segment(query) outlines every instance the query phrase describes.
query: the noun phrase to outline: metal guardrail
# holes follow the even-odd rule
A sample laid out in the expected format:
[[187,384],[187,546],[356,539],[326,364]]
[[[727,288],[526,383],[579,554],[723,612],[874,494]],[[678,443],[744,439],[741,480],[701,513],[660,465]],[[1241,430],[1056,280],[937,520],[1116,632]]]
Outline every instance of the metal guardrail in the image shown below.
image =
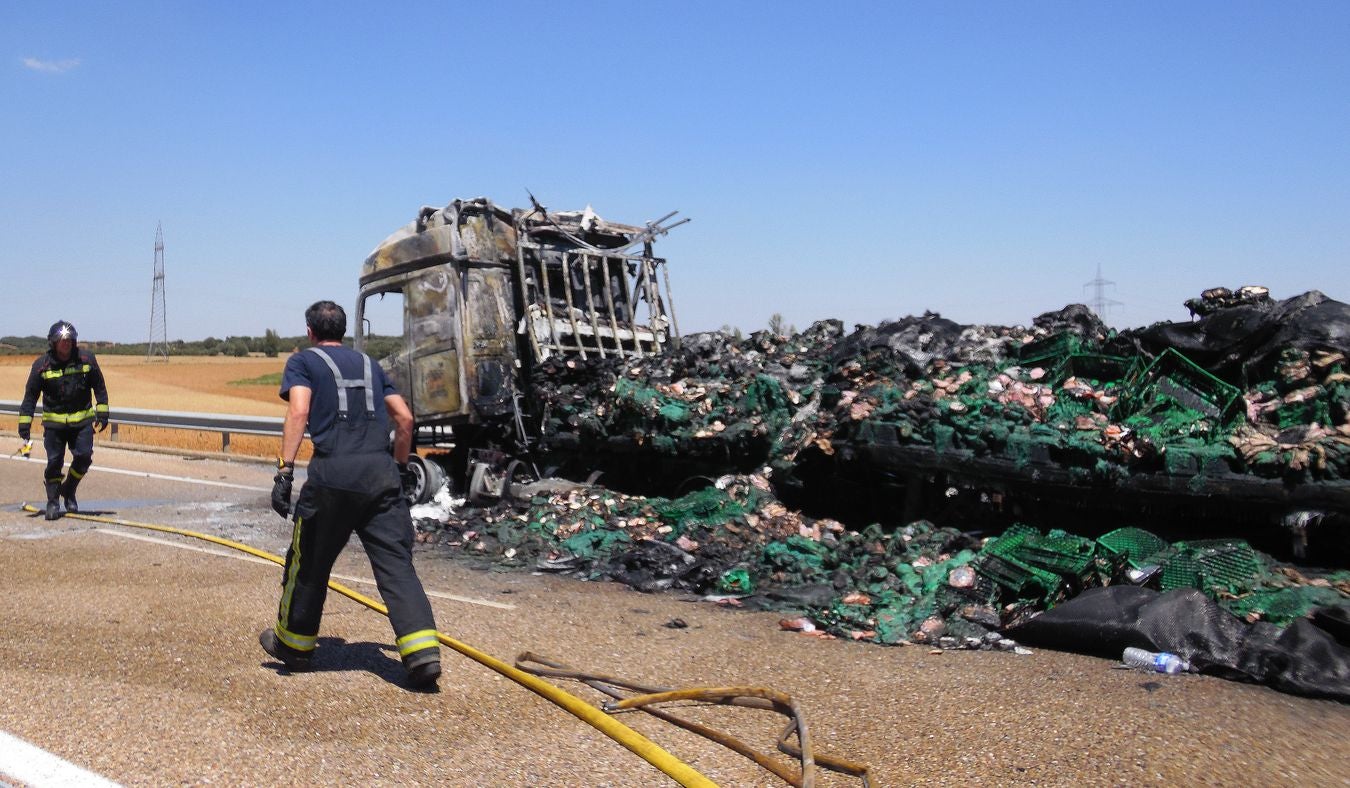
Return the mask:
[[[222,437],[221,452],[229,452],[231,434],[261,435],[281,437],[284,421],[281,417],[242,416],[237,415],[150,410],[127,408],[109,408],[110,440],[117,441],[119,425],[142,426],[214,432],[219,432]],[[0,414],[17,416],[21,405],[19,401],[0,400]],[[41,421],[42,408],[40,404],[35,410],[34,421]]]

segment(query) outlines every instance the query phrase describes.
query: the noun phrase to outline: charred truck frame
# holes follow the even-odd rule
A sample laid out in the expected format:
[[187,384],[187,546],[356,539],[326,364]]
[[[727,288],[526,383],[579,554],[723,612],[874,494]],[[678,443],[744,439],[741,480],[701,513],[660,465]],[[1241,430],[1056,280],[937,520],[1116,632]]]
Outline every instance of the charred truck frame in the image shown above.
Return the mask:
[[506,210],[483,198],[454,201],[442,208],[423,207],[412,221],[387,238],[365,260],[359,282],[355,334],[356,349],[364,349],[367,337],[366,313],[369,300],[397,292],[403,296],[402,348],[380,361],[413,410],[417,426],[414,445],[427,449],[409,460],[420,481],[413,497],[427,501],[447,479],[462,480],[471,499],[500,496],[514,479],[538,472],[529,459],[537,444],[529,382],[532,365],[558,354],[582,358],[631,357],[661,353],[666,344],[679,341],[665,260],[653,254],[654,239],[689,219],[670,222],[675,212],[639,227],[603,221],[590,210],[552,213],[535,202],[530,210]]

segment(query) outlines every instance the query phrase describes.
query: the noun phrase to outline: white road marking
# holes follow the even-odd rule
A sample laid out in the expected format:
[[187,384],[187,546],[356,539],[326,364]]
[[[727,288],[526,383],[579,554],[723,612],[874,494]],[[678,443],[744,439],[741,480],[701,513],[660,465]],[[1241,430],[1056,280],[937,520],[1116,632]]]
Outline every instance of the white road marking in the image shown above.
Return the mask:
[[[273,562],[245,553],[186,544],[149,536],[106,528],[95,528],[96,532],[167,546],[229,558],[274,566],[279,566]],[[487,600],[466,597],[427,589],[425,593],[430,597],[507,610],[515,610],[515,605]],[[375,585],[374,579],[332,574],[332,579],[371,586]]]
[[166,546],[223,557],[273,566],[278,566],[273,562],[245,553],[220,549],[203,547],[191,544],[185,544],[165,539],[106,528],[95,528],[95,532]]
[[[168,475],[114,468],[96,464],[90,473],[112,473],[138,477],[181,482],[261,492],[270,492],[271,487],[262,487]],[[31,458],[25,458],[10,456],[6,459],[23,462],[45,463],[45,459],[40,460],[35,457]]]
[[83,769],[22,740],[0,731],[0,781],[7,782],[14,781],[21,785],[33,788],[46,788],[60,786],[89,786],[114,788],[118,785],[90,771]]

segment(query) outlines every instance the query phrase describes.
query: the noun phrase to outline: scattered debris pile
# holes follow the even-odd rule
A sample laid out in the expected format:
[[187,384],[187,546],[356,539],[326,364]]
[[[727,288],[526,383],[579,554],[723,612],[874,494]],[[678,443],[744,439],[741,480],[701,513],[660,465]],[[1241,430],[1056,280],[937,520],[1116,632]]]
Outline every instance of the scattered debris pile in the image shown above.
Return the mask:
[[595,486],[558,486],[487,509],[459,508],[444,522],[431,516],[418,519],[424,540],[504,566],[621,582],[641,591],[685,590],[725,604],[797,611],[803,616],[783,621],[784,628],[885,644],[923,643],[945,648],[1012,648],[999,632],[1090,588],[1121,584],[1142,585],[1160,590],[1199,589],[1240,618],[1283,626],[1322,606],[1350,606],[1350,571],[1307,574],[1259,553],[1240,540],[1169,543],[1144,530],[1128,526],[1095,539],[1019,524],[996,537],[979,540],[956,529],[919,521],[889,532],[875,524],[859,531],[790,510],[777,500],[764,476],[724,476],[712,486],[675,499],[633,497]]
[[[740,342],[719,332],[692,335],[660,355],[637,359],[552,357],[533,371],[545,455],[554,468],[604,469],[604,487],[549,480],[517,487],[496,507],[420,509],[420,538],[497,565],[622,582],[642,591],[684,590],[724,604],[794,611],[784,629],[885,644],[922,643],[942,648],[1016,649],[1005,633],[1086,592],[1123,586],[1199,594],[1246,625],[1282,628],[1321,610],[1350,611],[1350,572],[1301,569],[1279,562],[1230,532],[1222,539],[1191,538],[1174,530],[1184,503],[1215,528],[1235,527],[1252,511],[1264,529],[1280,521],[1305,543],[1309,524],[1329,524],[1337,534],[1350,505],[1350,307],[1315,292],[1277,302],[1260,288],[1219,289],[1187,303],[1197,320],[1116,333],[1080,305],[1039,316],[1030,327],[964,326],[931,313],[846,333],[840,321],[822,321],[789,338],[761,331]],[[980,523],[952,504],[972,497],[1002,520]],[[885,489],[901,491],[859,519],[852,505]],[[1112,516],[1083,516],[1083,502],[1118,505]]]

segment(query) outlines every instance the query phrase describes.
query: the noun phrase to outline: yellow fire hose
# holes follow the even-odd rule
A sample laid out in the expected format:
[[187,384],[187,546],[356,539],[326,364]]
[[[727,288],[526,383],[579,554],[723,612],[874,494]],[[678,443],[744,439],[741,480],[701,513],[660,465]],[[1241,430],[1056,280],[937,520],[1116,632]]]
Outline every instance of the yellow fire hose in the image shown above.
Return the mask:
[[[639,733],[581,699],[537,677],[438,632],[437,636],[440,643],[511,679],[579,718],[643,759],[683,786],[716,786],[713,782]],[[169,533],[199,539],[235,549],[284,566],[283,558],[238,542],[210,535],[172,527],[80,513],[66,513],[65,517],[95,522]],[[389,612],[382,603],[331,580],[328,584],[331,589],[386,616]],[[24,503],[23,512],[40,513],[37,508]]]

